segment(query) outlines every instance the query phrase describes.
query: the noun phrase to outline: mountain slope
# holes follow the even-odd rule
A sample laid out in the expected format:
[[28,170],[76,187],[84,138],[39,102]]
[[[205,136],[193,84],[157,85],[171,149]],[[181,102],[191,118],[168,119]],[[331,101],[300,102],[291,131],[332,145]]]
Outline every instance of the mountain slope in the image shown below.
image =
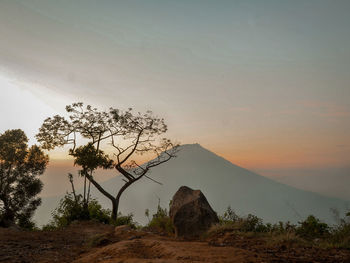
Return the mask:
[[[148,208],[152,211],[156,209],[159,197],[162,206],[167,207],[172,197],[180,186],[185,185],[195,189],[200,189],[204,194],[213,208],[220,214],[230,205],[239,215],[255,214],[268,222],[287,221],[296,222],[312,214],[327,222],[332,222],[333,218],[329,208],[337,208],[342,214],[348,206],[350,202],[334,198],[325,197],[318,194],[297,189],[274,181],[237,166],[205,149],[198,144],[182,145],[177,157],[162,165],[154,168],[150,176],[164,185],[159,185],[145,178],[136,183],[124,192],[120,204],[121,212],[134,214],[137,221],[145,224],[147,220],[144,215],[144,211]],[[123,183],[121,177],[117,176],[101,184],[111,193],[116,193]],[[94,188],[92,192],[105,207],[111,207],[110,201],[97,192]],[[37,215],[43,214],[44,210],[55,205],[47,203],[44,198],[43,205],[39,210]]]

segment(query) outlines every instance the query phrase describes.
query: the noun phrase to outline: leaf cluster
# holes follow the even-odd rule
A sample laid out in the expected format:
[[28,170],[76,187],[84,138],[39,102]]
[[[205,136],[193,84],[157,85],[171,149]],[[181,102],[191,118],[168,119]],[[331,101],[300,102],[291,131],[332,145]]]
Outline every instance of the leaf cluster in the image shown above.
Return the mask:
[[48,162],[48,158],[38,146],[34,145],[30,147],[28,145],[28,139],[22,130],[18,129],[16,130],[8,130],[0,135],[0,225],[7,226],[14,223],[18,223],[23,226],[27,225],[31,225],[30,220],[36,208],[40,205],[41,201],[37,196],[42,190],[43,185],[38,177],[44,172]]
[[[167,209],[161,207],[158,203],[157,212],[153,214],[152,218],[145,228],[147,228],[152,231],[158,232],[159,233],[163,233],[169,235],[173,235],[175,232],[175,230]],[[145,216],[149,217],[149,211],[147,208],[145,211]]]
[[96,199],[91,199],[88,205],[88,209],[85,209],[84,205],[83,196],[81,195],[77,195],[74,198],[73,194],[67,193],[60,201],[59,205],[52,213],[52,218],[51,222],[43,227],[43,230],[50,230],[58,228],[65,227],[69,225],[75,221],[90,220],[94,220],[105,224],[110,223],[110,218],[111,210],[103,209]]
[[113,164],[114,164],[113,160],[109,158],[110,157],[101,150],[96,149],[92,143],[88,143],[87,145],[81,146],[77,148],[73,151],[74,150],[70,150],[70,155],[74,157],[74,164],[77,165],[81,166],[84,173],[85,172],[92,171],[98,168],[109,169],[113,168]]

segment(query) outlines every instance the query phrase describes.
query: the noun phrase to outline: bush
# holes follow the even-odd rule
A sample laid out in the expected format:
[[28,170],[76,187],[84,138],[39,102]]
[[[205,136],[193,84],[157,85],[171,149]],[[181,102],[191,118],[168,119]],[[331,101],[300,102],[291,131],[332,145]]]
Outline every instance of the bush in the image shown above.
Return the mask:
[[340,219],[340,225],[336,226],[331,230],[331,234],[328,240],[332,245],[332,246],[350,249],[350,213],[346,213],[347,218]]
[[225,212],[224,212],[222,216],[219,216],[220,223],[234,223],[238,221],[239,221],[240,217],[232,210],[231,206],[228,206]]
[[250,214],[246,217],[247,218],[241,219],[240,226],[240,230],[243,232],[268,232],[268,227],[263,224],[263,220],[260,218],[254,215]]
[[97,200],[94,199],[90,201],[88,205],[89,218],[87,219],[97,221],[101,223],[108,224],[110,223],[110,219],[111,211],[107,209],[103,209],[101,205],[99,204]]
[[133,219],[133,214],[131,213],[125,216],[123,215],[119,212],[117,217],[116,221],[112,222],[113,225],[118,226],[123,225],[127,225],[136,230],[137,224]]
[[303,238],[308,239],[312,239],[319,238],[323,237],[328,234],[330,229],[328,225],[327,224],[322,222],[318,219],[312,215],[309,215],[306,220],[298,223],[301,225],[296,228],[296,234]]
[[34,230],[38,230],[38,228],[34,222],[29,218],[25,216],[22,215],[18,217],[18,226],[23,229],[32,231]]
[[241,232],[255,232],[259,233],[268,232],[276,234],[281,234],[290,233],[295,231],[296,226],[287,221],[286,223],[280,222],[277,224],[272,224],[270,223],[264,224],[262,219],[254,215],[250,214],[245,217],[240,217],[234,212],[230,206],[229,206],[223,214],[223,215],[219,216],[220,223],[211,230],[217,229],[220,231],[231,231],[235,230]]
[[346,248],[350,249],[350,224],[348,223],[341,223],[340,225],[334,228],[331,232],[331,236],[329,239],[329,240],[333,245],[337,247]]
[[[175,232],[174,227],[168,213],[167,209],[163,209],[158,203],[157,211],[153,216],[152,218],[146,227],[153,231],[164,233],[168,235],[173,235]],[[146,209],[145,214],[148,218],[148,213],[149,213],[148,209]]]
[[58,208],[56,208],[52,214],[53,218],[51,222],[43,227],[43,230],[52,230],[56,228],[65,227],[69,225],[74,221],[78,220],[94,220],[106,224],[110,223],[110,216],[111,212],[107,209],[103,209],[101,205],[94,199],[90,200],[86,208],[86,204],[83,200],[82,195],[77,195],[76,198],[71,194],[67,193],[60,201]]
[[239,217],[229,206],[226,211],[219,217],[220,223],[212,226],[206,234],[210,236],[219,234],[221,235],[226,232],[234,232],[243,234],[247,232],[252,233],[266,233],[271,243],[271,244],[284,243],[292,244],[297,243],[303,245],[308,244],[316,238],[318,243],[311,242],[315,245],[320,247],[335,248],[333,247],[350,249],[350,212],[346,214],[346,218],[339,219],[339,224],[335,226],[331,227],[321,221],[312,215],[308,216],[304,221],[298,223],[299,225],[291,224],[289,221],[285,223],[279,222],[276,224],[264,224],[262,219],[254,215],[250,214],[245,217]]
[[268,231],[266,232],[270,232],[276,234],[284,234],[291,233],[296,231],[296,225],[292,224],[288,221],[285,223],[284,223],[281,221],[280,220],[277,224],[273,224],[267,223],[266,226]]

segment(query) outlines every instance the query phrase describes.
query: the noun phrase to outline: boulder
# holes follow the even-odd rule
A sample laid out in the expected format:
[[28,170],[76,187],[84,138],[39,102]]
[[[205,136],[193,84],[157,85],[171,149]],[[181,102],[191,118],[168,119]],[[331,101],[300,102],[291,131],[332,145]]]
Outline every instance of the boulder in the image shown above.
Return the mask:
[[209,229],[211,225],[219,222],[217,215],[213,210],[209,204],[206,198],[200,190],[193,190],[186,186],[181,186],[174,196],[172,202],[169,213],[171,219],[175,228],[175,233],[176,237],[181,237],[190,238],[197,237]]

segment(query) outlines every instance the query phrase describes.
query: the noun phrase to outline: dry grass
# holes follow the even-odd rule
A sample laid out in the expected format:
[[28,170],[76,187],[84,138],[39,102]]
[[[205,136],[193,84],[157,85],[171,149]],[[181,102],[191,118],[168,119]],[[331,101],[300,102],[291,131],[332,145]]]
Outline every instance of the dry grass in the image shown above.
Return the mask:
[[266,234],[266,241],[268,245],[275,246],[283,244],[287,246],[299,245],[300,246],[309,246],[310,244],[311,243],[297,236],[295,232],[287,232],[285,233],[280,233],[278,234],[274,233],[270,233]]

